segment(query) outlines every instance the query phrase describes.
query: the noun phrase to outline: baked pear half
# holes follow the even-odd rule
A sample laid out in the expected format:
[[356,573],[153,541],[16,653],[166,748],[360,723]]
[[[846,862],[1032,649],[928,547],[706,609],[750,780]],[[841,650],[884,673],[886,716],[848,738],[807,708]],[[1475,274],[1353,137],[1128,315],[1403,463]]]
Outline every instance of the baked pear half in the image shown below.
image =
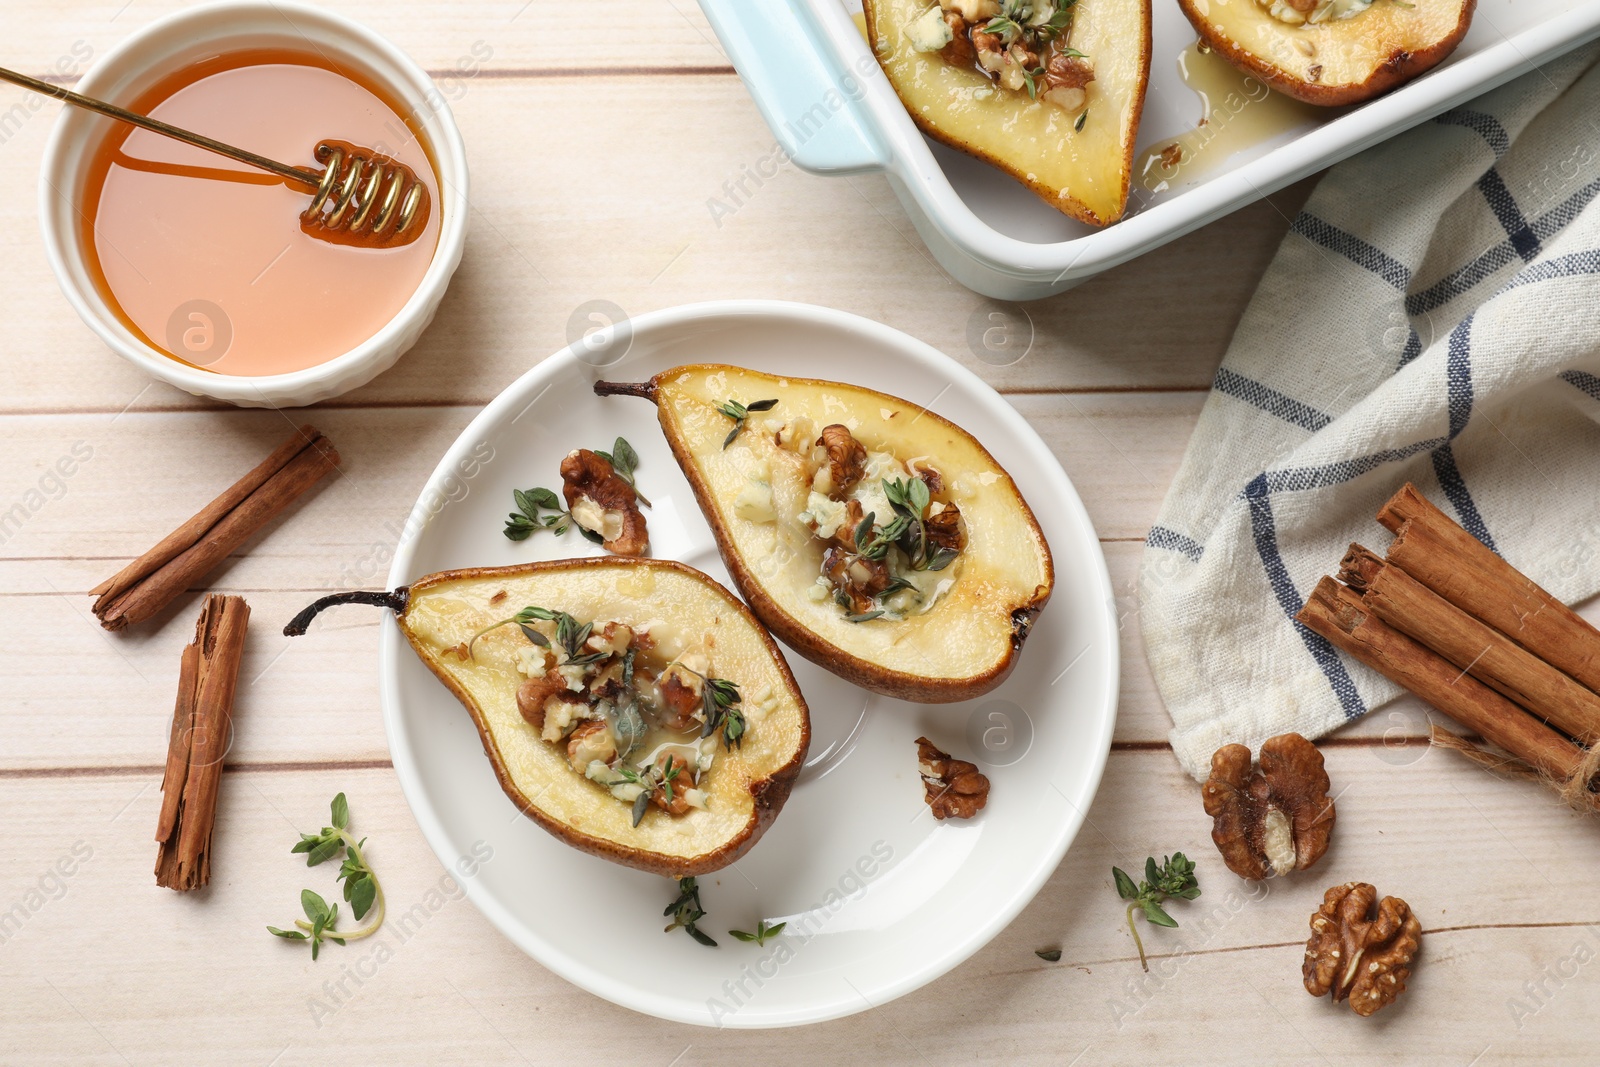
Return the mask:
[[1273,89],[1310,104],[1333,106],[1361,102],[1387,91],[1437,65],[1453,52],[1469,29],[1476,0],[1178,0],[1181,8],[1204,42],[1238,68],[1260,78]]
[[309,607],[284,630],[300,634],[317,612],[334,603],[363,602],[391,606],[413,651],[470,712],[501,788],[526,815],[567,844],[623,865],[674,878],[705,874],[735,862],[755,844],[780,812],[802,767],[810,738],[809,711],[778,647],[742,603],[714,580],[693,568],[667,560],[587,558],[436,573],[393,593],[335,594]]
[[990,163],[1016,178],[1056,209],[1083,222],[1100,227],[1121,218],[1126,205],[1135,142],[1148,79],[1151,44],[1150,0],[863,0],[868,42],[913,120],[929,136]]
[[916,404],[865,388],[825,381],[780,377],[730,366],[696,365],[672,369],[640,384],[596,383],[597,394],[641,396],[656,402],[661,428],[713,532],[725,565],[757,617],[778,637],[811,661],[857,685],[893,697],[930,704],[966,700],[995,688],[1008,676],[1053,586],[1053,564],[1043,533],[1011,477],[971,434]]

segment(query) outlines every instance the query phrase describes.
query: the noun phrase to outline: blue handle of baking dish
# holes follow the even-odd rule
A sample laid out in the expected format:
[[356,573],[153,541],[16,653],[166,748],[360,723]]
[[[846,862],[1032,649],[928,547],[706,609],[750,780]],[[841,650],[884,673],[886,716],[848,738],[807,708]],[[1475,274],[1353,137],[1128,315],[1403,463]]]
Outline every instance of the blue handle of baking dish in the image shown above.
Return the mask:
[[801,0],[700,0],[700,5],[760,111],[788,157],[806,171],[835,175],[885,169],[888,155],[870,131],[858,106],[862,91],[862,78],[841,66]]

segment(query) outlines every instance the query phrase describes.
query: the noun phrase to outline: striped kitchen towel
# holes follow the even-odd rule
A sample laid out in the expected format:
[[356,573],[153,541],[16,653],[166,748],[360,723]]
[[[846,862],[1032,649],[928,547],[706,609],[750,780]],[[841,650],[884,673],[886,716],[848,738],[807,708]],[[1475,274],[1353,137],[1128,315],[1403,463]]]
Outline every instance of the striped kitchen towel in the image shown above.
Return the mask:
[[1187,771],[1204,779],[1213,750],[1230,741],[1251,746],[1285,730],[1320,736],[1396,697],[1398,688],[1292,620],[1310,589],[1337,565],[1349,541],[1360,541],[1381,552],[1390,540],[1373,515],[1398,486],[1411,481],[1478,538],[1569,604],[1600,591],[1600,166],[1600,52],[1589,46],[1335,167],[1319,185],[1283,242],[1237,329],[1145,550],[1140,579],[1141,620],[1151,669],[1173,720],[1172,747]]

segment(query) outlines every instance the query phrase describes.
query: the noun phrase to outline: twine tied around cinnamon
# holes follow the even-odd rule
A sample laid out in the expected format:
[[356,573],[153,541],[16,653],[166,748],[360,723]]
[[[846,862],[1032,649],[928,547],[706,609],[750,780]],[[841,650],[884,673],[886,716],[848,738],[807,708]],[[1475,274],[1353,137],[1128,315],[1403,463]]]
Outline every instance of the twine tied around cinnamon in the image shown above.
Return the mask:
[[1596,791],[1596,777],[1600,775],[1600,744],[1588,748],[1577,770],[1565,780],[1558,779],[1513,756],[1493,752],[1434,724],[1430,729],[1430,741],[1433,746],[1454,751],[1478,765],[1504,777],[1516,780],[1538,781],[1552,788],[1571,809],[1584,814],[1600,814],[1600,795]]

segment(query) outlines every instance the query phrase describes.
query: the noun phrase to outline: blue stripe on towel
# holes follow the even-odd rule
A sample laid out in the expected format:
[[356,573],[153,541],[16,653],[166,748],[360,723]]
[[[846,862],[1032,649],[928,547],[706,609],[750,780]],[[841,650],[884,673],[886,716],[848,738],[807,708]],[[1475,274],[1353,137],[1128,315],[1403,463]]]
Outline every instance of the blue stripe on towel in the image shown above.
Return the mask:
[[1202,558],[1204,547],[1189,537],[1171,529],[1159,525],[1152,526],[1147,535],[1146,543],[1148,547],[1166,549],[1179,552],[1193,562],[1198,563]]
[[1332,421],[1329,416],[1268,386],[1224,368],[1218,369],[1212,386],[1218,391],[1242,400],[1263,411],[1285,421],[1313,432],[1320,430]]
[[1351,481],[1387,463],[1402,461],[1420,453],[1430,451],[1448,443],[1447,438],[1433,438],[1398,448],[1381,450],[1377,452],[1324,465],[1264,472],[1269,492],[1300,491],[1322,488]]
[[[1413,316],[1427,313],[1466,293],[1489,276],[1517,259],[1518,252],[1508,240],[1489,249],[1472,261],[1452,272],[1428,288],[1406,297],[1406,312]],[[1583,185],[1564,201],[1533,221],[1530,228],[1534,237],[1542,243],[1560,233],[1600,192],[1600,178]]]
[[1520,271],[1499,291],[1504,292],[1525,285],[1558,278],[1600,273],[1600,250],[1592,249],[1560,256],[1537,263]]
[[[1447,380],[1450,432],[1451,441],[1464,430],[1471,416],[1474,401],[1470,360],[1470,339],[1474,315],[1468,315],[1450,334],[1447,362]],[[1483,519],[1474,502],[1456,463],[1451,446],[1447,442],[1435,450],[1432,457],[1435,474],[1442,488],[1456,510],[1462,526],[1477,539],[1492,551],[1498,551]]]
[[1473,130],[1481,136],[1491,149],[1497,161],[1507,152],[1510,146],[1509,135],[1497,118],[1488,114],[1463,108],[1457,108],[1436,117],[1435,122],[1442,125],[1457,125]]
[[1410,326],[1408,338],[1401,354],[1397,369],[1404,367],[1416,359],[1421,353],[1423,349],[1420,337],[1414,326]]
[[1247,485],[1244,494],[1249,504],[1253,537],[1274,595],[1334,691],[1348,719],[1355,719],[1367,711],[1342,661],[1331,644],[1293,619],[1305,605],[1290,580],[1276,541],[1275,524],[1265,475],[1259,475]]
[[1600,401],[1600,377],[1587,372],[1575,370],[1569,370],[1560,373],[1559,378],[1585,393],[1596,401]]
[[1542,250],[1541,242],[1532,229],[1498,172],[1492,167],[1479,178],[1478,187],[1490,208],[1506,231],[1511,245],[1525,263],[1533,260]]
[[1404,265],[1371,244],[1302,210],[1291,225],[1291,232],[1298,234],[1346,257],[1360,266],[1376,274],[1403,293],[1409,285],[1411,273]]

